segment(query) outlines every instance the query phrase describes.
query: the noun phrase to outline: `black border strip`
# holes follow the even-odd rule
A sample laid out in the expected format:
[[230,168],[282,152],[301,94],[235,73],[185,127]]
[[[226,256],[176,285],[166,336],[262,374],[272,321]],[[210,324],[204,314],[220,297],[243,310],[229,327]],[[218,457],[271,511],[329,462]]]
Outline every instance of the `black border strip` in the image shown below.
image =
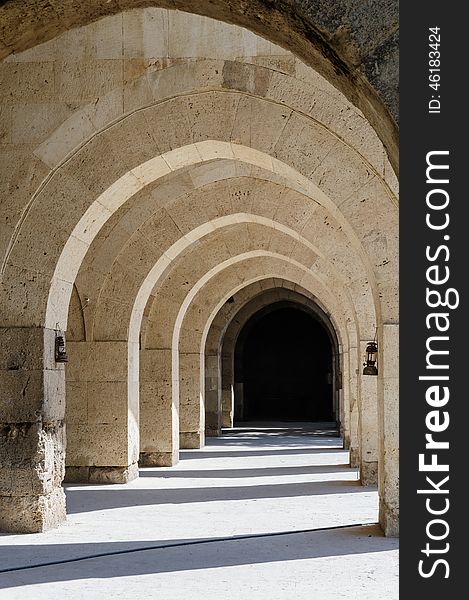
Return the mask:
[[[465,444],[467,424],[468,386],[466,301],[468,282],[467,215],[468,193],[466,189],[467,121],[467,99],[464,93],[467,76],[466,54],[467,26],[464,3],[431,0],[421,3],[406,1],[400,2],[400,309],[400,437],[401,455],[400,522],[401,526],[400,581],[401,597],[405,600],[420,592],[426,600],[460,597],[459,588],[465,588],[467,518]],[[457,290],[460,306],[430,308],[426,289],[439,290],[443,296],[449,288]],[[426,448],[429,426],[445,419],[445,411],[450,423],[443,431],[433,434],[435,439],[448,442],[449,448],[434,450]],[[450,393],[449,401],[442,407],[431,406],[426,396],[429,386],[437,386],[441,395],[445,385]],[[447,365],[447,369],[427,368],[429,337],[438,335],[449,338],[431,341],[432,348],[449,351],[433,359],[434,363]],[[437,332],[434,318],[428,327],[427,317],[432,312],[447,313],[450,324],[446,332]],[[443,201],[446,192],[451,201],[443,211],[429,208],[427,195],[431,189],[445,190],[431,197]],[[441,277],[449,267],[449,279],[446,283],[430,284],[428,267],[438,265]],[[449,166],[448,170],[432,170],[430,179],[449,180],[444,182],[429,181],[426,173],[430,152],[442,152],[429,160]],[[419,454],[424,454],[423,463],[428,465],[434,455],[438,465],[448,465],[449,471],[423,469],[419,465]],[[439,230],[428,227],[427,216],[435,222],[443,223],[445,212],[449,218],[448,226]],[[419,376],[449,376],[448,380],[421,380]],[[419,489],[432,491],[437,486],[445,493],[416,493]],[[430,38],[430,28],[438,28],[438,38]],[[430,513],[429,507],[433,510],[449,509],[439,515]],[[439,246],[447,246],[448,253],[443,248],[433,260]],[[439,416],[429,417],[431,410],[438,410]],[[430,522],[440,518],[444,523]]]

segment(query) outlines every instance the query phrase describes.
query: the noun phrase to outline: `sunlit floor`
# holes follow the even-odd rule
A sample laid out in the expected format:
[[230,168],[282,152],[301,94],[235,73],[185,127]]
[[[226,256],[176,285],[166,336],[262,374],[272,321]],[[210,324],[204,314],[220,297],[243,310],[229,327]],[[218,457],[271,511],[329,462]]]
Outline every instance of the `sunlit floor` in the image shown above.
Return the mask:
[[283,600],[289,598],[314,600],[351,599],[393,600],[398,598],[397,540],[383,537],[377,525],[377,491],[359,486],[356,470],[347,467],[348,453],[341,449],[341,441],[332,430],[277,424],[261,427],[251,425],[224,432],[223,438],[209,439],[204,450],[181,451],[181,461],[175,468],[142,468],[139,479],[127,485],[98,486],[67,485],[68,521],[61,528],[48,533],[22,536],[0,535],[0,570],[19,569],[0,573],[0,598],[24,600],[86,598],[192,600],[215,598]]

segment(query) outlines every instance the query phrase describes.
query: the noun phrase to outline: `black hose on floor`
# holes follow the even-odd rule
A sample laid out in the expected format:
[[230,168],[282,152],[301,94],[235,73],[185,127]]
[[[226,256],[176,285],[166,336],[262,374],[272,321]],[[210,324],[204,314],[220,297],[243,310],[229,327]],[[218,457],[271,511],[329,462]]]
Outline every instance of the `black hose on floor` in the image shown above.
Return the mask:
[[205,539],[183,542],[149,546],[138,548],[102,553],[67,559],[57,561],[53,561],[4,569],[0,569],[0,574],[58,565],[66,564],[80,561],[91,560],[99,558],[156,550],[197,545],[244,540],[300,534],[348,528],[369,526],[378,524],[375,522],[357,523],[345,525],[333,526],[310,529],[287,531],[275,532],[260,534],[249,534],[225,537]]

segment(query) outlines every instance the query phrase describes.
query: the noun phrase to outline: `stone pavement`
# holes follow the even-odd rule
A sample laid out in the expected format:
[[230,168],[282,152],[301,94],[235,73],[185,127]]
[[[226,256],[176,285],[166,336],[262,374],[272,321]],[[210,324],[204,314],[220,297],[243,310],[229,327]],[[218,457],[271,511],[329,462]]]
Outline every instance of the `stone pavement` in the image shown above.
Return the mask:
[[216,596],[238,600],[268,598],[272,600],[294,599],[323,600],[345,598],[393,600],[398,598],[397,540],[383,537],[377,525],[377,490],[359,486],[356,470],[347,467],[348,455],[332,430],[316,431],[289,424],[265,426],[253,425],[225,431],[223,437],[208,439],[205,449],[181,451],[181,462],[174,468],[142,468],[139,479],[125,486],[67,485],[68,522],[58,529],[44,534],[22,535],[0,535],[0,570],[50,563],[56,564],[0,573],[0,599],[36,600],[49,599],[131,599],[198,600]]

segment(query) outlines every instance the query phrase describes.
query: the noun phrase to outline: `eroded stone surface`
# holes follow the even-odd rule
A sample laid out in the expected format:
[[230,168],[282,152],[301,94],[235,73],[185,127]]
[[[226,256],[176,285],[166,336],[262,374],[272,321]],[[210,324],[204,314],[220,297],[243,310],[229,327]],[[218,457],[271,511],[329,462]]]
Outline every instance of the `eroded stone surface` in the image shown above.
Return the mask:
[[0,496],[0,531],[10,533],[38,533],[56,528],[64,522],[66,517],[65,495],[62,489],[58,488],[48,493],[35,496],[34,495],[16,496]]
[[126,467],[66,467],[65,474],[64,483],[80,483],[103,484],[124,484],[129,482],[138,477],[138,465],[135,463]]

